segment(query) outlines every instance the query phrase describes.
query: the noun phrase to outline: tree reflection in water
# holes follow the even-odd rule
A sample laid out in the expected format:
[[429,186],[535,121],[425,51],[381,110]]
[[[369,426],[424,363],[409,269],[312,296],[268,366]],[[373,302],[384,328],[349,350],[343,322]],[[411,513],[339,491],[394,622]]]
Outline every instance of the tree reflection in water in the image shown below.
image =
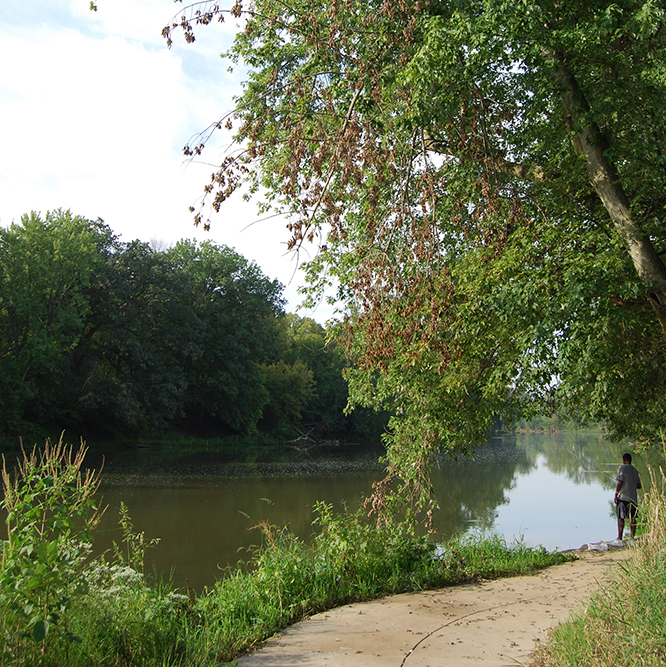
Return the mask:
[[[312,533],[313,507],[317,499],[331,503],[342,512],[344,503],[354,510],[382,472],[367,462],[308,462],[303,464],[233,467],[216,462],[213,454],[190,456],[161,455],[159,451],[146,451],[127,460],[106,461],[102,493],[109,506],[97,547],[101,551],[121,536],[116,529],[117,509],[122,499],[127,505],[137,530],[146,531],[146,538],[161,537],[160,546],[147,554],[147,565],[167,573],[175,566],[174,583],[184,586],[186,576],[196,589],[212,583],[226,567],[248,557],[247,547],[260,541],[259,532],[250,528],[265,520],[277,525],[287,525],[304,540]],[[612,444],[597,435],[565,434],[529,434],[493,440],[476,451],[474,459],[442,460],[433,477],[433,488],[441,509],[433,515],[439,541],[467,531],[495,530],[509,539],[524,535],[527,543],[566,548],[605,538],[614,532],[612,493],[616,471],[628,443]],[[647,464],[657,465],[664,459],[654,452],[648,457],[637,455],[633,461],[648,485]]]
[[434,492],[441,509],[435,514],[434,525],[437,532],[443,539],[467,529],[473,525],[482,530],[492,529],[497,513],[497,507],[508,502],[507,493],[515,484],[516,475],[529,473],[535,466],[534,461],[528,458],[524,449],[518,445],[515,438],[498,438],[477,449],[472,458],[457,460],[443,458],[432,479]]

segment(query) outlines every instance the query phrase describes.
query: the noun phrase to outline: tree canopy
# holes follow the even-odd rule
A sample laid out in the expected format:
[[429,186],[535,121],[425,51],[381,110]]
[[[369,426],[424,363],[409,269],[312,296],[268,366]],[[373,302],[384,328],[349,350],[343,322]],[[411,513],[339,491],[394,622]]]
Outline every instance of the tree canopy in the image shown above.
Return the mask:
[[[396,409],[388,457],[408,485],[425,479],[430,455],[439,449],[464,450],[485,437],[495,414],[509,420],[539,412],[604,423],[612,437],[658,438],[666,409],[666,286],[664,218],[666,195],[666,4],[661,0],[567,2],[549,0],[239,0],[230,9],[208,1],[191,5],[163,32],[169,41],[179,26],[193,42],[196,25],[222,18],[227,10],[245,21],[228,56],[248,71],[236,109],[211,127],[235,127],[237,151],[227,155],[212,175],[194,221],[208,226],[207,205],[216,211],[243,182],[263,197],[263,205],[287,216],[293,249],[309,241],[318,245],[318,254],[308,265],[314,293],[335,278],[346,319],[345,337],[355,364],[349,374],[353,402]],[[207,133],[186,147],[186,154],[197,155],[204,149]]]
[[140,241],[121,243],[101,220],[91,221],[64,211],[25,215],[19,223],[0,229],[0,419],[0,437],[56,435],[64,428],[76,434],[118,436],[158,433],[168,428],[206,437],[242,434],[274,440],[295,438],[295,427],[316,428],[324,438],[356,436],[352,419],[343,416],[348,391],[341,372],[346,362],[340,346],[325,343],[326,331],[314,321],[283,313],[282,285],[266,277],[257,266],[228,247],[185,240],[159,251]]

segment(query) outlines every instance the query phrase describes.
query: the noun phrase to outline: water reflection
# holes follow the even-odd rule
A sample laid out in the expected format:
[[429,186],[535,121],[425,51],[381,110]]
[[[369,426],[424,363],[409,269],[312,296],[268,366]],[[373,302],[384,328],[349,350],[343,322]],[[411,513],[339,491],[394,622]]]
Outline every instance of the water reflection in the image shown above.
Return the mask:
[[453,460],[442,460],[432,479],[434,492],[441,509],[435,514],[434,525],[439,535],[444,539],[455,533],[474,527],[478,530],[490,530],[494,525],[498,507],[509,502],[508,495],[513,487],[517,476],[529,474],[535,467],[535,463],[526,454],[524,449],[515,438],[495,439],[477,450],[473,459]]
[[301,538],[308,539],[312,533],[313,507],[318,500],[334,503],[340,510],[344,501],[353,510],[360,504],[361,495],[380,474],[376,471],[351,471],[332,473],[311,470],[309,474],[288,473],[280,475],[273,472],[238,476],[222,475],[186,475],[162,472],[158,475],[128,476],[111,474],[106,476],[101,492],[109,507],[102,526],[102,537],[98,542],[98,548],[109,548],[113,539],[118,540],[120,536],[116,528],[116,518],[121,500],[127,505],[136,528],[146,532],[146,538],[160,537],[162,541],[158,548],[147,553],[146,563],[166,573],[175,565],[174,582],[181,587],[187,578],[196,590],[222,576],[222,570],[248,558],[248,548],[260,542],[261,536],[255,527],[264,520],[276,525],[286,525]]
[[[575,548],[590,542],[613,539],[616,535],[615,506],[613,502],[613,494],[616,484],[616,474],[624,452],[633,450],[627,443],[609,443],[598,434],[588,435],[568,433],[548,435],[521,435],[515,440],[535,466],[529,474],[516,476],[507,503],[498,507],[493,528],[508,538],[523,538],[530,545],[541,544],[549,549]],[[663,457],[659,451],[651,451],[648,457],[634,453],[633,462],[641,474],[645,493],[650,487],[648,466],[655,468],[663,464]]]
[[[100,553],[122,537],[116,523],[121,500],[126,504],[137,530],[145,531],[146,539],[161,537],[161,544],[147,553],[146,566],[168,574],[174,568],[174,584],[183,586],[187,578],[197,591],[220,577],[223,569],[247,558],[250,545],[260,543],[260,534],[252,528],[262,521],[288,526],[303,539],[311,537],[314,505],[319,500],[331,503],[340,511],[345,503],[354,510],[383,473],[373,460],[309,462],[285,465],[229,465],[216,459],[214,453],[183,454],[173,451],[115,451],[106,459],[101,493],[108,508],[95,546]],[[521,537],[530,544],[563,549],[615,536],[612,498],[617,468],[628,445],[609,443],[598,435],[556,434],[552,435],[526,435],[494,440],[476,451],[474,460],[442,460],[433,477],[433,487],[441,508],[434,514],[434,524],[440,539],[466,531],[493,530],[508,538]],[[647,464],[656,467],[664,462],[660,452],[653,451],[647,457],[636,455],[633,461],[648,488]]]
[[[585,435],[574,433],[558,433],[549,436],[528,434],[520,436],[520,443],[529,458],[535,462],[539,455],[545,457],[547,466],[552,472],[565,476],[577,485],[598,483],[605,486],[611,483],[614,487],[617,470],[622,461],[622,455],[627,449],[627,443],[610,443],[599,434]],[[643,459],[636,454],[635,463],[639,466]]]

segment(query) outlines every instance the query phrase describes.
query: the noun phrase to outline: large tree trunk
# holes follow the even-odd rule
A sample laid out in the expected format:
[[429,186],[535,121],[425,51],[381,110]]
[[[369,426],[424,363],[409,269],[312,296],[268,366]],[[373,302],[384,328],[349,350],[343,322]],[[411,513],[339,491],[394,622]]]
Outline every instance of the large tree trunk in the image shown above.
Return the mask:
[[561,91],[567,122],[573,133],[573,142],[576,152],[585,159],[591,183],[624,242],[638,275],[647,288],[647,295],[666,334],[666,267],[649,239],[640,229],[632,216],[629,201],[619,179],[617,171],[604,152],[610,147],[603,134],[595,123],[585,123],[581,120],[589,110],[589,105],[561,54],[545,50],[544,57],[555,65],[554,76],[556,84]]

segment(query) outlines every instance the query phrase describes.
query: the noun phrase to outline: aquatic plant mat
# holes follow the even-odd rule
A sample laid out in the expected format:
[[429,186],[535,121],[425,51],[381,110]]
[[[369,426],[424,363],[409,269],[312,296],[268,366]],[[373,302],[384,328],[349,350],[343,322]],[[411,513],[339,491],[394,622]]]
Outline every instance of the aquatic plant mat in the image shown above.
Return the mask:
[[176,591],[165,581],[150,582],[143,574],[144,550],[152,546],[133,527],[127,511],[120,513],[123,539],[107,557],[90,560],[90,547],[98,514],[92,497],[100,479],[81,472],[82,455],[61,444],[26,456],[17,473],[11,476],[6,465],[3,480],[8,521],[8,540],[3,542],[0,566],[0,665],[115,665],[219,665],[231,660],[295,621],[335,606],[402,592],[435,588],[480,579],[527,574],[571,557],[505,542],[499,538],[459,539],[438,547],[403,524],[375,526],[362,513],[334,515],[329,505],[319,504],[312,543],[308,545],[287,530],[265,524],[257,527],[261,542],[248,566],[227,571],[215,585],[198,596],[191,590]]
[[658,473],[650,471],[652,485],[641,503],[639,530],[644,529],[629,559],[614,571],[611,583],[593,594],[584,612],[555,628],[549,637],[547,644],[535,653],[530,664],[534,667],[603,667],[619,665],[623,667],[663,666],[666,662],[666,547],[666,478],[661,468]]

